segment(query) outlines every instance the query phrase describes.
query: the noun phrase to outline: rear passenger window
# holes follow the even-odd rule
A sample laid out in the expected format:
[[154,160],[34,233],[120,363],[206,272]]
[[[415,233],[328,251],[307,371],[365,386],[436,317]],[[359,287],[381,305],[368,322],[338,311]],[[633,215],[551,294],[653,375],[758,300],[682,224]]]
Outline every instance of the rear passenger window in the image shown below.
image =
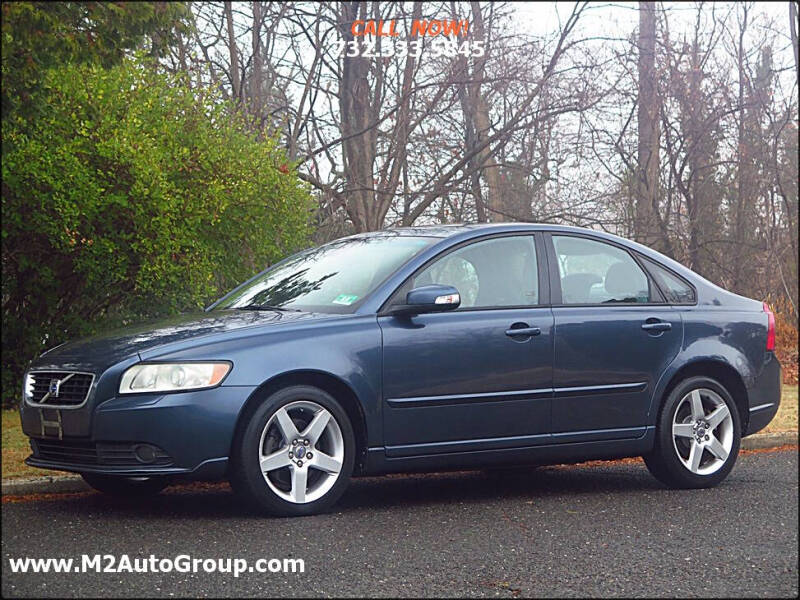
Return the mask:
[[640,257],[642,261],[666,297],[668,303],[673,304],[694,304],[696,300],[694,291],[688,283],[679,277],[658,264],[644,257]]
[[651,303],[650,280],[628,252],[609,244],[578,237],[553,235],[552,237],[556,253],[560,279],[563,304]]

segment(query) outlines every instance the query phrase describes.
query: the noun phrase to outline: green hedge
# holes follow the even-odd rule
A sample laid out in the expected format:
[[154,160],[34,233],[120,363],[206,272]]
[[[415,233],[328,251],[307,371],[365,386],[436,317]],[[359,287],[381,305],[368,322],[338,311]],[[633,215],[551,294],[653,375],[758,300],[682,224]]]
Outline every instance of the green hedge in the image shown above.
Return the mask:
[[3,403],[16,399],[26,364],[46,347],[120,323],[200,307],[260,269],[308,243],[312,206],[310,195],[273,139],[256,140],[218,95],[191,89],[184,77],[161,74],[153,66],[133,58],[107,70],[94,66],[73,66],[50,70],[44,78],[38,118],[30,122],[13,115],[3,121],[2,201],[3,219],[2,241]]

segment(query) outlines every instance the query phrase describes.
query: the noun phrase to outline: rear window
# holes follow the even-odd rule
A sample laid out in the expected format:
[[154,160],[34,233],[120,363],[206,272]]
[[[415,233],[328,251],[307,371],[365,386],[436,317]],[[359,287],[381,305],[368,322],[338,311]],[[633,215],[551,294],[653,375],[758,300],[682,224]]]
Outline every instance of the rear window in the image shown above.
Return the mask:
[[696,296],[694,290],[686,281],[657,263],[640,255],[642,261],[666,297],[667,302],[671,304],[694,304],[696,301]]

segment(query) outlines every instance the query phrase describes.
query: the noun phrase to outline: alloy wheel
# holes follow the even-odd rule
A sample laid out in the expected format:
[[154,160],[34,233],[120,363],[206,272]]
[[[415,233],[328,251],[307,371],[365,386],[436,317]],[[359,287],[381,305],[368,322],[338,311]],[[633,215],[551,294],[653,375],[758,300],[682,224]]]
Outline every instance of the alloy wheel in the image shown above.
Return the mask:
[[709,475],[716,472],[725,464],[732,450],[734,434],[733,419],[728,406],[719,394],[709,388],[698,388],[687,393],[678,404],[674,414],[672,426],[673,447],[681,463],[691,472],[698,475]]
[[333,487],[340,475],[344,461],[344,440],[341,428],[331,412],[315,402],[303,400],[292,402],[279,408],[270,418],[263,429],[260,440],[260,469],[271,490],[284,500],[297,504],[309,503],[321,498]]

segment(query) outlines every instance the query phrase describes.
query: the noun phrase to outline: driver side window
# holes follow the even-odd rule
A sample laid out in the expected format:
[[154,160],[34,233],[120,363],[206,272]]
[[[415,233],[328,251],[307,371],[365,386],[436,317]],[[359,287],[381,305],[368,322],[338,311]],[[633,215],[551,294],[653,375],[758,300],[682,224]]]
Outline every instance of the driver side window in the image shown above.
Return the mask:
[[467,245],[440,258],[413,278],[409,289],[435,284],[455,286],[461,296],[461,308],[481,308],[511,306],[531,306],[539,303],[538,276],[535,245],[533,235],[495,238]]

